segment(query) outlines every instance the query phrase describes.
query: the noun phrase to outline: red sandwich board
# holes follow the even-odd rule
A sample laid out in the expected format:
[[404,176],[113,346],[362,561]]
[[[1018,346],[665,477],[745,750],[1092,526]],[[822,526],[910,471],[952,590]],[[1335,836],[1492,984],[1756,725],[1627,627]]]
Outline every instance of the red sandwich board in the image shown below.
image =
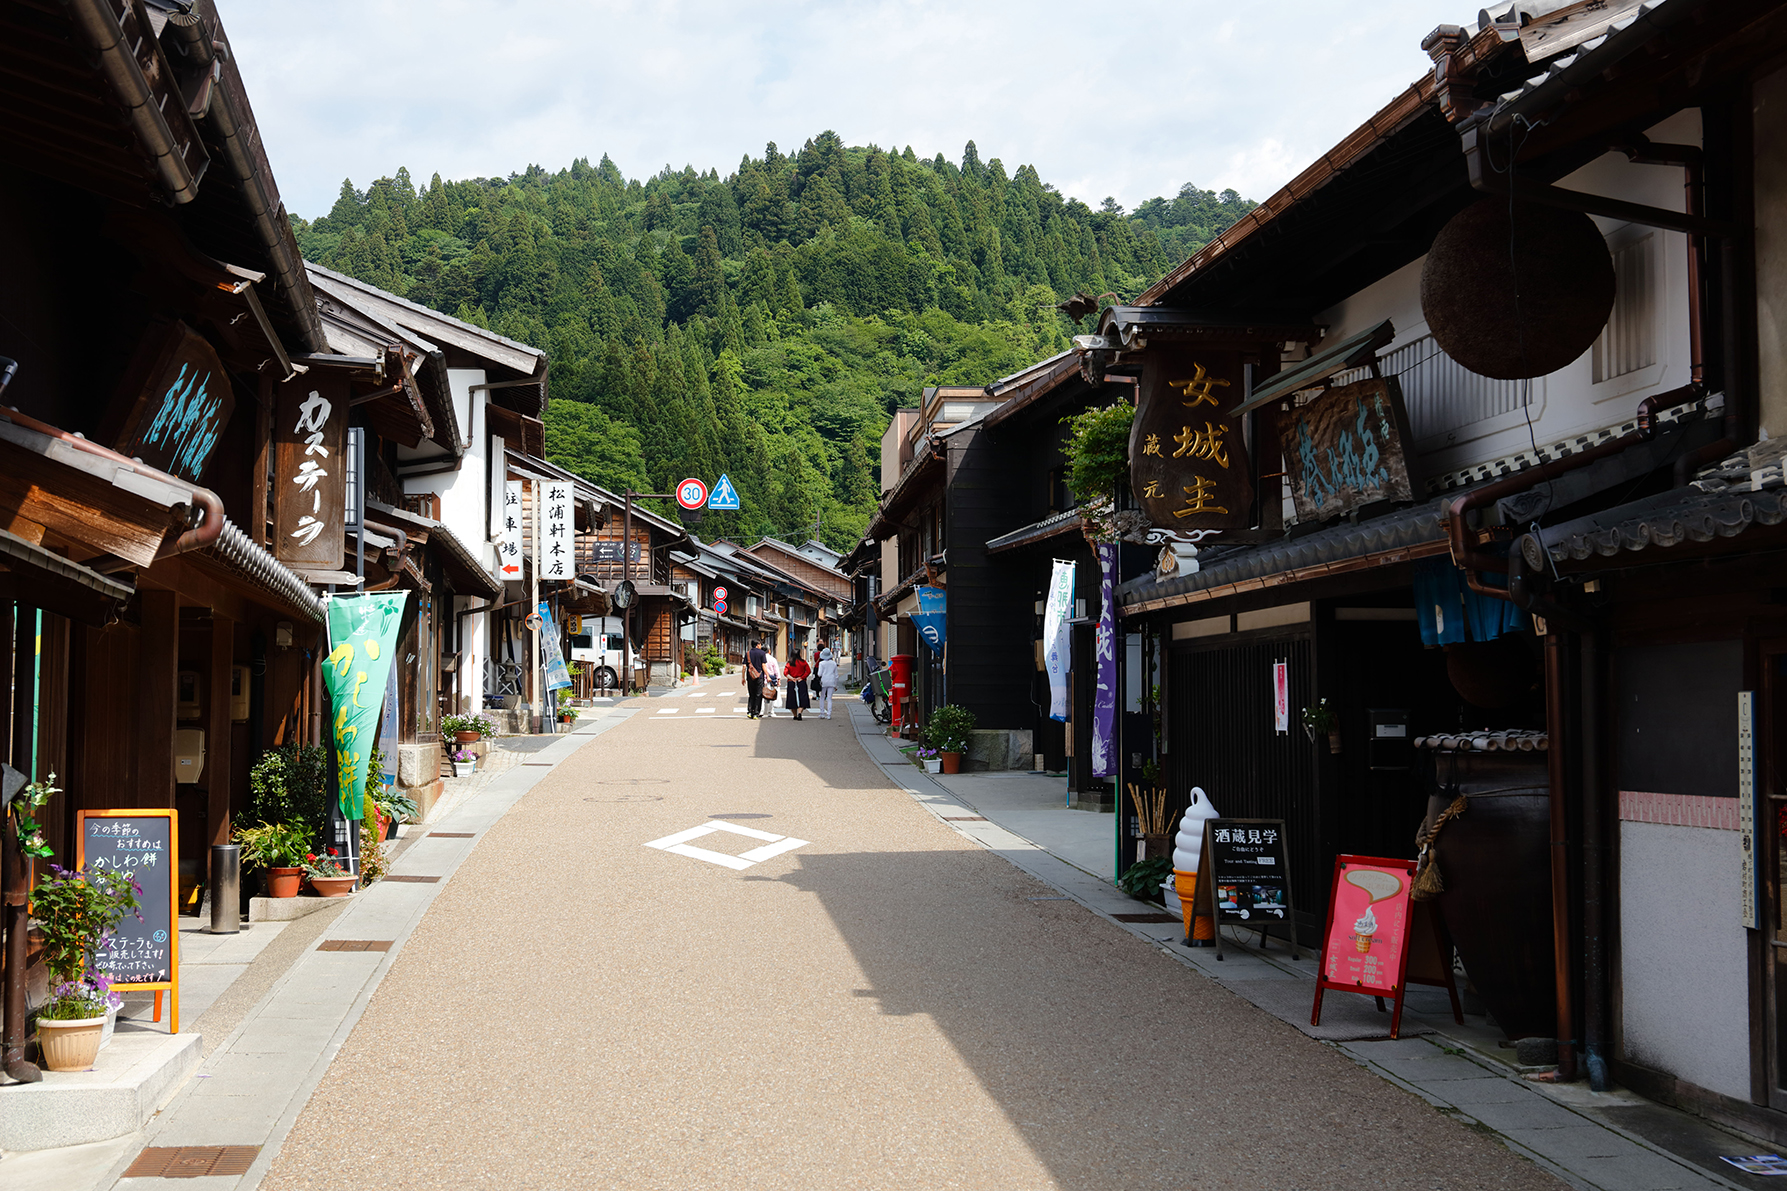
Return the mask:
[[1405,977],[1411,936],[1410,891],[1416,871],[1415,861],[1343,854],[1337,857],[1328,908],[1311,1022],[1319,1026],[1324,992],[1329,989],[1395,999],[1389,1037],[1398,1038],[1407,982]]

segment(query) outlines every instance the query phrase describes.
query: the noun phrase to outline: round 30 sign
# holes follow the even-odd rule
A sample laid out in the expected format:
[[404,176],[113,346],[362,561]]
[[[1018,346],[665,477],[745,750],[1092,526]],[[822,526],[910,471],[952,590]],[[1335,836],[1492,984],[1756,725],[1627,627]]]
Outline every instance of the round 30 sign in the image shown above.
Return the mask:
[[706,504],[708,497],[708,489],[705,483],[699,479],[691,477],[680,482],[676,490],[676,499],[682,508],[692,511],[700,509]]

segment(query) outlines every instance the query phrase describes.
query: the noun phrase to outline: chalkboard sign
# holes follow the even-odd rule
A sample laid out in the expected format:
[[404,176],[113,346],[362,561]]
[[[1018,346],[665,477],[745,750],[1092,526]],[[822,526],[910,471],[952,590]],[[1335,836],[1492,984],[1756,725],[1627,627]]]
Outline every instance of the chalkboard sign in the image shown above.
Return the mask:
[[178,977],[179,973],[177,812],[171,809],[89,810],[77,812],[76,868],[82,872],[112,869],[127,872],[142,890],[138,898],[142,920],[127,916],[95,956],[95,967],[111,977],[116,989],[155,990],[155,1020],[160,1021],[162,990],[171,990],[170,1032],[178,1033]]
[[[1196,894],[1216,924],[1240,924],[1260,931],[1263,943],[1267,926],[1286,926],[1293,955],[1298,953],[1292,916],[1293,902],[1285,826],[1282,820],[1246,819],[1207,819]],[[1219,928],[1216,937],[1217,956],[1221,959],[1221,934]]]

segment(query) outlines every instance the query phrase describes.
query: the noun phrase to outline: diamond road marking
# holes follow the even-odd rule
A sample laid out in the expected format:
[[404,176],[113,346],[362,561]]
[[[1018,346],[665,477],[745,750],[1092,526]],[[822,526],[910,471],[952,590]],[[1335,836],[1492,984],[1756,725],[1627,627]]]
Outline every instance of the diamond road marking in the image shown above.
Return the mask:
[[[719,820],[712,820],[707,823],[649,842],[645,846],[705,861],[740,871],[781,854],[806,845],[809,841],[777,835]],[[723,831],[763,841],[764,845],[735,856],[693,846],[689,841],[717,832]]]

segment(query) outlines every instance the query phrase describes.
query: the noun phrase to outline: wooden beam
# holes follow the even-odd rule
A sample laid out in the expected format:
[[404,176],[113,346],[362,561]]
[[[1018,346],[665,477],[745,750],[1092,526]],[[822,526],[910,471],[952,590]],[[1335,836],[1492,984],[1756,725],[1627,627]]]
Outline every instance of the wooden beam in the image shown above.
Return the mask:
[[258,402],[255,436],[255,460],[251,486],[249,529],[251,541],[264,548],[267,544],[268,496],[272,443],[272,418],[275,390],[275,379],[264,371],[259,378]]
[[205,764],[204,769],[207,797],[209,843],[213,845],[229,843],[231,819],[231,715],[230,700],[235,627],[235,621],[214,613],[212,623],[210,672]]
[[171,807],[175,805],[174,741],[179,643],[178,596],[172,591],[145,589],[139,593],[141,608],[137,702],[139,757],[135,805],[146,807]]

